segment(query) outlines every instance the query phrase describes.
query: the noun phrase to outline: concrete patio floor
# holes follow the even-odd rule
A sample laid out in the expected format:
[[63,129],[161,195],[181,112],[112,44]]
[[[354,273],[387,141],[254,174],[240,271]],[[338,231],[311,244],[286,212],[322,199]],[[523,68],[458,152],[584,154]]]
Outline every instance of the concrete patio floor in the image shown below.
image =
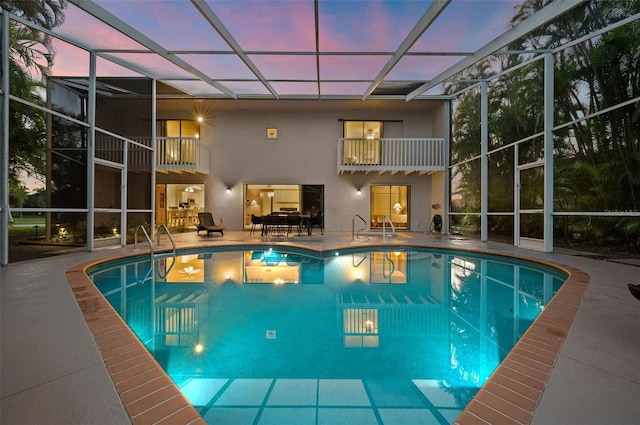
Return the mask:
[[[97,346],[65,277],[65,271],[76,264],[132,252],[132,247],[71,254],[11,264],[0,269],[0,349],[1,399],[0,424],[124,424],[131,423]],[[515,248],[508,245],[419,233],[406,233],[389,240],[389,244],[408,244],[446,248],[480,250],[546,260],[580,269],[590,275],[590,281],[530,424],[637,424],[640,419],[640,302],[632,297],[626,287],[629,282],[640,283],[640,261],[634,259],[613,262],[592,259],[566,252],[548,254]],[[260,236],[238,231],[225,233],[224,237],[197,236],[195,232],[173,235],[180,248],[265,242]],[[355,246],[350,234],[325,232],[324,236],[301,237],[270,240],[274,244],[293,244],[323,250]]]

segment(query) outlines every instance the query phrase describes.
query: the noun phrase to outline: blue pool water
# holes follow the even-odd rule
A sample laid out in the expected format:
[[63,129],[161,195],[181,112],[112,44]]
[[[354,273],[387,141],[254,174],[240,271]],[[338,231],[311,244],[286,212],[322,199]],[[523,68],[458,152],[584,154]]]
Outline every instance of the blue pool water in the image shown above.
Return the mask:
[[180,252],[177,257],[152,260],[147,256],[104,264],[90,271],[91,279],[208,422],[218,424],[451,424],[566,279],[562,273],[533,263],[453,251],[392,247],[322,253],[278,247],[257,246]]

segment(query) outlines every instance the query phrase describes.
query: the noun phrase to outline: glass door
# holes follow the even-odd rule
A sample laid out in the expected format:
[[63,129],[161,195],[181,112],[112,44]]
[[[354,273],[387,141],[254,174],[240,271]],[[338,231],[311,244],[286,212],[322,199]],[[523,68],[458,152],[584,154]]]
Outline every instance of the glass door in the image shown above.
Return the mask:
[[391,221],[396,229],[404,230],[409,229],[410,193],[409,186],[377,185],[371,185],[371,216],[370,218],[371,228],[382,228],[385,215]]
[[516,246],[525,248],[542,250],[544,245],[544,168],[539,162],[523,165],[518,167],[517,180],[516,184],[517,190],[517,198],[515,240]]

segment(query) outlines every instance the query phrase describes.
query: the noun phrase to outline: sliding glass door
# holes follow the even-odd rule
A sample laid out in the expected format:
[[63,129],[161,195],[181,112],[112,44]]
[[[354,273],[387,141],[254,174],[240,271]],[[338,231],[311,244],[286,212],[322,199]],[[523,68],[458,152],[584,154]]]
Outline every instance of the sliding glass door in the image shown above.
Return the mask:
[[251,227],[251,215],[260,216],[264,216],[274,212],[303,212],[315,215],[322,214],[324,207],[324,185],[285,185],[255,184],[253,185],[245,185],[245,216],[244,221],[245,227]]
[[371,228],[382,228],[385,215],[392,222],[396,229],[409,229],[410,193],[409,186],[379,185],[371,185],[371,215],[370,220],[371,224]]

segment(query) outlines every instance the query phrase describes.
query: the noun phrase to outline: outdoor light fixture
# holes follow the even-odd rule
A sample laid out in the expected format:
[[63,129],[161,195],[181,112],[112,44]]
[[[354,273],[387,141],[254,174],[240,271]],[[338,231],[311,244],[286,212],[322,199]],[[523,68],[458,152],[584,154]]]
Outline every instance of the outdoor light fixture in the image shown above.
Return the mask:
[[229,187],[227,187],[226,190],[227,194],[231,194],[232,189]]
[[197,119],[197,121],[201,123],[202,121],[203,123],[203,118],[202,116],[198,116]]
[[357,188],[356,190],[356,194],[359,195],[361,195],[362,191],[361,192],[361,188]]

